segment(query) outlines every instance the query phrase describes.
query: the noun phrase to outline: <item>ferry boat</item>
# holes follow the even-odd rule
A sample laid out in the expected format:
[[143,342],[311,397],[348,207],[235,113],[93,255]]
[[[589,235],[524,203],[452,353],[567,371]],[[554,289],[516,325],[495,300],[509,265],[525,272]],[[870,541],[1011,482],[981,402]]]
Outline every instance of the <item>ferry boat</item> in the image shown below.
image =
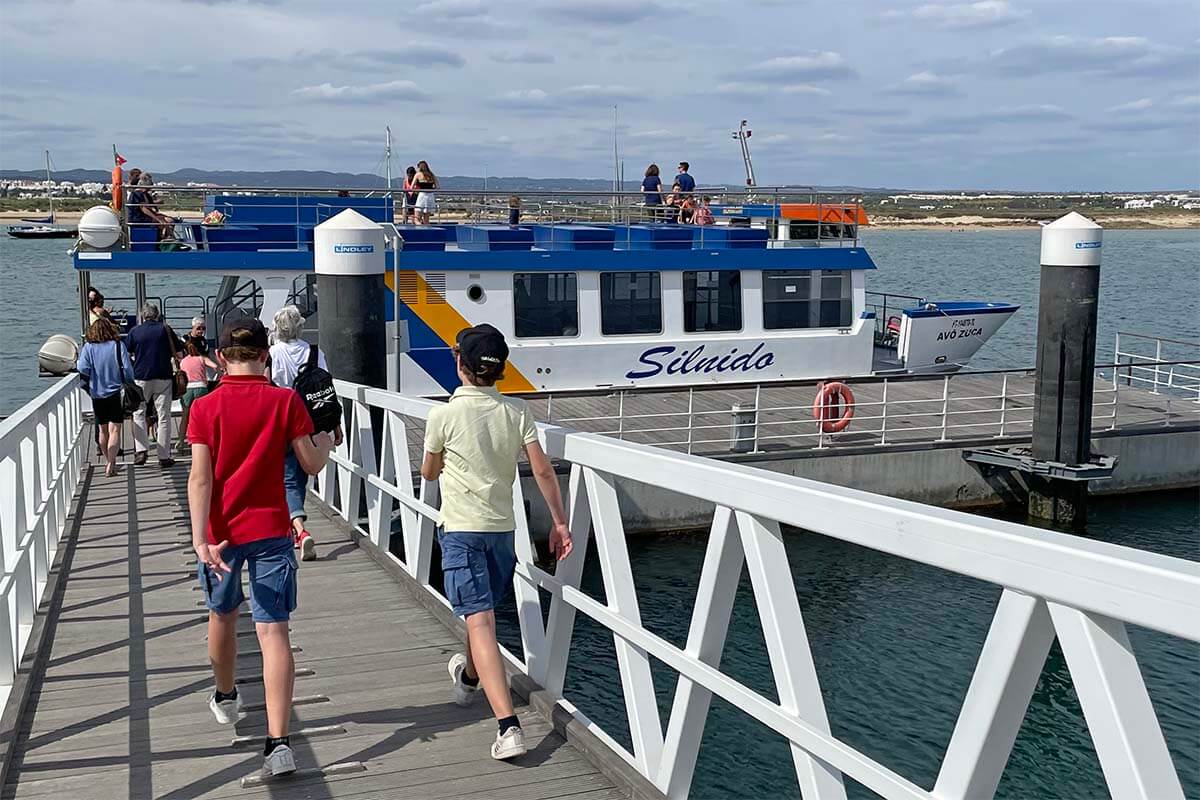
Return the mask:
[[[238,287],[253,279],[253,311],[268,323],[277,308],[293,301],[303,307],[314,330],[319,328],[319,298],[313,298],[313,228],[350,209],[364,223],[384,226],[401,251],[388,254],[387,310],[390,339],[398,342],[388,360],[391,383],[407,395],[445,396],[459,385],[450,348],[459,329],[485,321],[498,327],[509,340],[511,357],[501,389],[514,394],[795,381],[958,370],[1017,309],[1017,305],[984,299],[947,300],[873,293],[866,284],[876,265],[857,237],[869,220],[853,195],[820,195],[809,190],[755,187],[752,194],[712,190],[714,225],[698,226],[666,221],[641,204],[640,192],[587,198],[584,193],[524,195],[521,222],[508,225],[507,193],[440,193],[440,215],[429,226],[397,225],[391,196],[338,196],[303,190],[207,191],[203,204],[204,219],[178,224],[177,237],[188,246],[164,253],[155,226],[138,227],[110,211],[106,225],[85,218],[73,257],[83,294],[93,272],[201,272],[223,275],[222,291],[205,305],[213,331],[234,306]],[[183,188],[155,187],[164,196]]]

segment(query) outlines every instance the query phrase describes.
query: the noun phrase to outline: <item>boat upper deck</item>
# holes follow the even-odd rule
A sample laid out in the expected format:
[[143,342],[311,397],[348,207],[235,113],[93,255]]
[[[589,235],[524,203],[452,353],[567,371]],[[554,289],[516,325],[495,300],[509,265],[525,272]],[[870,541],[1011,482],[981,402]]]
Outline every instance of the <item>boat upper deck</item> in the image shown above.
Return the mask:
[[517,200],[506,192],[441,192],[428,224],[413,224],[412,209],[402,202],[404,196],[370,192],[353,196],[315,190],[241,189],[155,187],[153,212],[178,221],[165,226],[146,219],[142,206],[128,203],[107,224],[120,227],[111,246],[97,247],[86,222],[81,227],[82,241],[74,252],[75,267],[88,270],[151,271],[200,270],[239,274],[258,270],[302,272],[312,270],[316,227],[349,208],[386,229],[390,246],[402,246],[406,269],[465,270],[619,269],[626,263],[645,269],[648,260],[671,264],[673,268],[874,269],[873,261],[857,243],[858,227],[868,222],[857,197],[778,190],[716,194],[697,189],[695,197],[710,197],[715,225],[686,224],[675,207],[646,204],[642,192],[597,195],[585,193],[525,193]]

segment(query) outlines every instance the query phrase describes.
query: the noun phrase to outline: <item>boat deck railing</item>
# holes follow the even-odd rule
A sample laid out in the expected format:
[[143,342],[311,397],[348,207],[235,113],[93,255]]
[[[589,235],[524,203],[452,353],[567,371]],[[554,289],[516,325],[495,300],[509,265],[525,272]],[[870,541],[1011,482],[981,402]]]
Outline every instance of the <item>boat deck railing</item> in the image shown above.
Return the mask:
[[[519,478],[514,486],[517,568],[515,584],[521,651],[503,650],[508,664],[554,713],[599,742],[611,771],[632,771],[671,799],[689,796],[714,696],[728,704],[719,713],[746,716],[787,740],[802,797],[843,800],[850,780],[883,797],[926,800],[994,795],[1053,645],[1059,645],[1108,790],[1115,797],[1183,798],[1182,787],[1127,630],[1140,627],[1189,643],[1200,642],[1200,563],[987,517],[981,517],[541,423],[536,433],[544,450],[569,471],[566,501],[575,551],[551,570],[539,564],[529,526]],[[795,528],[996,586],[996,609],[930,790],[831,729],[825,692],[834,676],[819,674],[784,539]],[[0,700],[7,702],[30,641],[70,640],[86,628],[59,625],[54,636],[30,638],[30,632],[56,604],[41,604],[48,572],[69,522],[73,492],[87,466],[82,454],[90,430],[81,414],[78,381],[68,376],[0,424]],[[446,600],[430,582],[439,499],[437,482],[415,481],[424,424],[437,403],[335,380],[336,393],[346,406],[346,437],[312,487],[316,498],[362,537],[359,543],[398,571],[430,608],[446,608]],[[643,619],[621,513],[620,494],[638,486],[701,500],[714,506],[702,567],[690,579],[696,593],[686,642],[669,641],[657,621]],[[568,679],[583,653],[571,646],[581,614],[613,638],[619,677],[615,727],[589,718],[578,707],[593,700]],[[774,691],[746,684],[722,658],[744,570],[758,614]],[[674,689],[668,711],[661,713],[654,671],[668,669]],[[590,550],[596,554],[604,595],[585,589],[583,577]],[[925,667],[929,685],[949,693],[958,683]],[[35,774],[44,779],[82,763],[74,758]],[[85,519],[110,512],[102,501],[97,509],[75,508]],[[738,766],[762,770],[751,749]],[[127,480],[129,503],[136,501],[132,474]],[[859,729],[889,722],[857,719]],[[334,637],[327,625],[312,637]],[[149,766],[128,779],[144,781]],[[219,774],[235,781],[238,767]],[[384,791],[382,770],[372,785]],[[352,570],[344,580],[366,580]]]
[[[400,190],[207,186],[156,185],[151,187],[125,186],[121,219],[125,233],[120,248],[137,251],[312,251],[312,228],[347,208],[355,208],[377,222],[412,223],[416,217]],[[445,189],[427,192],[436,197],[436,210],[430,214],[429,226],[472,225],[508,225],[511,198],[520,198],[520,226],[596,226],[630,228],[675,226],[676,237],[661,229],[655,238],[658,243],[706,249],[734,246],[707,226],[681,224],[678,211],[663,205],[648,206],[642,191],[497,191]],[[864,218],[858,194],[820,191],[810,187],[700,188],[690,194],[694,198],[709,197],[717,227],[766,227],[770,247],[857,247],[858,227]],[[131,221],[131,212],[143,206],[174,221],[168,223]],[[130,202],[134,188],[152,191],[151,204]],[[617,232],[616,247],[631,241],[631,236]],[[222,218],[205,220],[206,213],[221,210]],[[780,236],[780,225],[786,225],[786,233]]]
[[[1033,425],[1036,370],[1024,369],[958,371],[941,375],[862,376],[789,383],[617,390],[603,395],[548,393],[530,399],[540,420],[617,438],[695,454],[766,453],[797,448],[844,448],[1030,437]],[[1200,374],[1200,361],[1125,361],[1096,367],[1093,395],[1093,432],[1162,429],[1200,424],[1200,384],[1183,376]],[[845,430],[834,431],[814,414],[819,391],[825,382],[837,380],[851,387],[853,402],[835,407],[835,420],[849,407],[853,416]]]
[[1185,395],[1200,401],[1200,342],[1183,340],[1129,332],[1117,332],[1114,348],[1115,380],[1127,386],[1140,386],[1154,394]]

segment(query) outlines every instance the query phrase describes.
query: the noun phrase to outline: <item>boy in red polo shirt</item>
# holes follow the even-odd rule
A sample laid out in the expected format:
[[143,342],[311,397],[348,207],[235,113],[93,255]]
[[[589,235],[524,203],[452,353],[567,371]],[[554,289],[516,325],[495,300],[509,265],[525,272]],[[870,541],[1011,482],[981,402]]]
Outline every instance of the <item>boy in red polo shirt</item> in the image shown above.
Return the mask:
[[193,449],[188,489],[193,545],[197,558],[199,579],[209,611],[208,652],[217,685],[208,705],[219,723],[234,724],[244,715],[234,682],[237,612],[244,599],[241,581],[242,563],[249,563],[251,609],[262,651],[268,730],[264,755],[264,773],[272,777],[296,771],[288,736],[295,670],[288,632],[288,620],[296,605],[298,567],[292,546],[291,525],[283,484],[284,456],[289,444],[305,471],[314,475],[324,467],[333,444],[327,433],[313,435],[313,424],[297,392],[272,386],[265,375],[269,344],[266,329],[257,319],[241,318],[226,323],[219,337],[219,359],[226,372],[216,390],[192,403],[188,434]]

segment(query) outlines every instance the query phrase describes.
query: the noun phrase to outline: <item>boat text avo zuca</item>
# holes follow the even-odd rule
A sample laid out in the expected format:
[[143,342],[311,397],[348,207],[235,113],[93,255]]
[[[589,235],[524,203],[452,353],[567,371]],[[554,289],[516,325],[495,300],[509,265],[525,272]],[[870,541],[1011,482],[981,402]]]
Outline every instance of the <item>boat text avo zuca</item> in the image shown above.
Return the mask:
[[[400,392],[443,397],[458,385],[451,348],[458,330],[486,321],[508,337],[512,355],[501,390],[519,393],[786,381],[859,376],[953,371],[960,368],[1016,310],[1016,305],[983,300],[947,301],[869,292],[866,278],[877,266],[858,241],[859,227],[868,223],[857,197],[783,188],[713,195],[714,226],[671,223],[640,203],[641,193],[587,197],[585,193],[523,194],[521,223],[502,224],[508,213],[508,193],[440,193],[438,214],[431,225],[396,225],[392,196],[341,196],[296,190],[208,190],[202,203],[205,220],[181,221],[166,248],[159,227],[129,224],[128,215],[97,206],[81,222],[81,241],[72,254],[84,288],[101,271],[210,273],[225,276],[222,291],[205,309],[216,324],[231,309],[240,278],[254,281],[252,312],[268,320],[284,304],[295,301],[319,327],[319,302],[311,279],[318,224],[334,230],[332,257],[364,263],[387,259],[385,314],[399,345],[388,369],[397,369]],[[161,206],[185,187],[156,187]]]

